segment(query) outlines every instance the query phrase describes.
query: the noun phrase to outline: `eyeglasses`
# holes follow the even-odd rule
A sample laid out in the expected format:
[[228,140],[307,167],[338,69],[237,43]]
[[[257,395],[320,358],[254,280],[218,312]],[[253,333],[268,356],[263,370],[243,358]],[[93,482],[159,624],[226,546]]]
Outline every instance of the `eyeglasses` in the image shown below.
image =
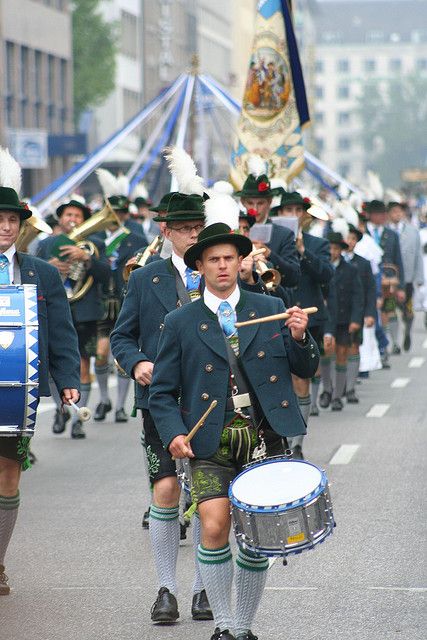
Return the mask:
[[172,231],[173,230],[186,235],[190,235],[191,234],[193,230],[198,234],[203,230],[204,226],[203,224],[199,224],[195,225],[185,225],[181,227],[170,227]]

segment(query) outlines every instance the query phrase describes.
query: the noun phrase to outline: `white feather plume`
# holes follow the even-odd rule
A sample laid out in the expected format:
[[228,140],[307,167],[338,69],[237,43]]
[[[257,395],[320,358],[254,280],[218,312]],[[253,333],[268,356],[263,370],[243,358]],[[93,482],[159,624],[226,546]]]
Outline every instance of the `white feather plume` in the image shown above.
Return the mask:
[[8,149],[0,147],[0,186],[14,189],[19,196],[21,187],[21,169],[18,163],[11,155]]
[[316,237],[323,238],[324,226],[321,222],[314,222],[310,227],[308,231],[309,235],[312,235]]
[[165,149],[165,157],[168,163],[168,167],[171,174],[175,177],[178,184],[178,192],[185,194],[196,194],[202,196],[204,192],[203,178],[197,175],[197,168],[192,158],[184,149],[176,147],[170,147]]
[[205,212],[205,228],[216,223],[225,223],[233,230],[237,230],[239,227],[239,206],[235,200],[229,195],[214,195],[204,203]]
[[212,186],[211,190],[213,194],[232,195],[234,191],[233,186],[230,182],[223,180],[219,180],[221,181],[216,181]]
[[128,196],[130,188],[130,183],[129,179],[126,175],[122,174],[117,177],[117,187],[119,191],[116,195],[121,195]]
[[256,178],[264,174],[267,174],[268,168],[267,162],[259,155],[251,155],[248,159],[247,166],[248,170],[248,174],[252,174]]
[[404,200],[402,194],[397,191],[393,189],[388,188],[385,192],[387,202],[393,202],[402,203]]
[[332,230],[337,233],[341,234],[344,240],[347,238],[349,231],[349,226],[346,220],[343,218],[337,217],[332,223]]
[[371,171],[367,171],[367,178],[368,188],[371,194],[371,199],[383,200],[384,195],[384,189],[378,174]]
[[338,186],[337,192],[340,197],[340,198],[344,199],[348,198],[350,191],[348,187],[342,181]]
[[134,188],[132,192],[132,199],[135,200],[135,198],[140,197],[145,198],[143,199],[148,199],[149,195],[147,189],[144,184],[143,182],[137,184]]
[[343,200],[337,202],[334,207],[336,216],[336,218],[344,218],[348,224],[352,224],[354,226],[358,226],[358,216],[357,212],[350,204],[348,200]]
[[117,178],[109,171],[105,169],[99,168],[96,172],[101,188],[105,197],[108,198],[114,195],[120,195],[118,188]]
[[71,193],[67,201],[66,199],[65,202],[69,202],[70,200],[74,200],[81,203],[82,204],[86,204],[86,202],[85,198],[81,195],[77,193],[73,192],[74,193]]
[[362,209],[363,201],[362,197],[359,194],[352,192],[349,197],[349,202],[352,207],[357,211]]

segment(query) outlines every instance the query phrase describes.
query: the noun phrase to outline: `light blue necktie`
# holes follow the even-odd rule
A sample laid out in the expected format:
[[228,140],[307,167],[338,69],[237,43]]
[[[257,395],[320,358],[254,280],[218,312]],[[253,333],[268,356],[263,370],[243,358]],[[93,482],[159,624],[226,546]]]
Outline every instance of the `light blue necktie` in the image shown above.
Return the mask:
[[374,230],[374,239],[378,246],[379,244],[380,246],[380,236],[378,228],[379,227],[375,227]]
[[0,254],[0,285],[10,284],[9,275],[9,261],[7,257],[3,254]]
[[237,330],[235,326],[234,315],[233,310],[231,306],[227,301],[223,301],[219,306],[219,321],[224,333],[227,338],[237,334]]
[[187,291],[195,291],[199,289],[200,282],[201,278],[200,274],[198,272],[193,270],[188,266],[185,271],[186,279],[186,287]]

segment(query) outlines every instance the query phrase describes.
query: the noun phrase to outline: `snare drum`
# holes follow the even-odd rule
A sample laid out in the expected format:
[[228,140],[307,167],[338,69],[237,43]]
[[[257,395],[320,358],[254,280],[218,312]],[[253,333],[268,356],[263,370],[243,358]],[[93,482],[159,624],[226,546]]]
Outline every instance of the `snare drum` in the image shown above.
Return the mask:
[[33,436],[38,402],[38,326],[37,303],[37,286],[26,284],[24,285],[0,285],[0,436]]
[[292,553],[299,553],[306,549],[311,549],[332,533],[334,525],[334,521],[326,474],[315,465],[306,461],[277,458],[272,458],[248,467],[234,479],[230,486],[229,492],[235,533],[238,544],[260,554],[270,556],[285,556]]

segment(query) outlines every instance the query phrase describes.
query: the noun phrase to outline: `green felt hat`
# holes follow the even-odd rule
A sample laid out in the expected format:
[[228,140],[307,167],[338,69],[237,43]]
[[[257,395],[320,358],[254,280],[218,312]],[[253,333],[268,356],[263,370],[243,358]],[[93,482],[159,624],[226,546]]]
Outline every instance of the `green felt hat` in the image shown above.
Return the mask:
[[69,200],[69,202],[61,204],[56,210],[56,214],[57,218],[60,218],[64,210],[68,207],[75,207],[81,210],[84,216],[84,220],[88,220],[91,216],[91,208],[77,200]]
[[205,200],[208,198],[206,195],[202,196],[195,194],[188,195],[177,192],[173,192],[165,195],[169,196],[167,203],[165,201],[165,208],[161,209],[159,204],[157,208],[160,211],[165,211],[166,215],[153,217],[153,220],[159,222],[167,222],[200,220],[204,220],[205,216],[204,205]]
[[124,195],[113,195],[108,198],[108,200],[111,206],[114,211],[123,211],[127,212],[129,208],[130,201],[128,197]]
[[150,207],[152,203],[151,199],[147,197],[147,198],[141,197],[143,196],[139,196],[134,199],[134,203],[136,206],[137,207],[141,207],[145,206]]
[[198,237],[198,242],[187,250],[184,256],[184,261],[191,269],[196,270],[196,260],[199,260],[203,252],[206,248],[220,244],[232,244],[237,247],[239,254],[245,257],[252,251],[252,241],[247,237],[233,231],[229,226],[224,223],[219,222],[211,225],[202,230]]
[[303,198],[300,193],[296,191],[290,192],[283,191],[281,200],[280,207],[281,208],[287,205],[299,205],[303,206],[306,211],[312,206],[312,204],[309,198]]
[[0,211],[8,211],[16,213],[19,213],[20,217],[22,221],[27,219],[31,217],[32,213],[27,204],[20,201],[17,192],[13,189],[9,187],[0,187]]
[[242,190],[234,193],[235,197],[246,198],[251,198],[255,197],[260,198],[271,198],[276,195],[280,194],[280,187],[271,189],[270,181],[265,173],[256,178],[254,175],[250,174],[247,178],[243,186]]
[[[164,194],[161,199],[158,205],[156,206],[150,206],[150,211],[155,212],[166,212],[170,201],[178,192],[169,192],[165,194]],[[159,221],[158,217],[156,221]]]
[[342,249],[348,249],[349,245],[345,242],[341,233],[337,232],[330,232],[327,237],[329,242],[332,244],[336,244],[340,245]]

